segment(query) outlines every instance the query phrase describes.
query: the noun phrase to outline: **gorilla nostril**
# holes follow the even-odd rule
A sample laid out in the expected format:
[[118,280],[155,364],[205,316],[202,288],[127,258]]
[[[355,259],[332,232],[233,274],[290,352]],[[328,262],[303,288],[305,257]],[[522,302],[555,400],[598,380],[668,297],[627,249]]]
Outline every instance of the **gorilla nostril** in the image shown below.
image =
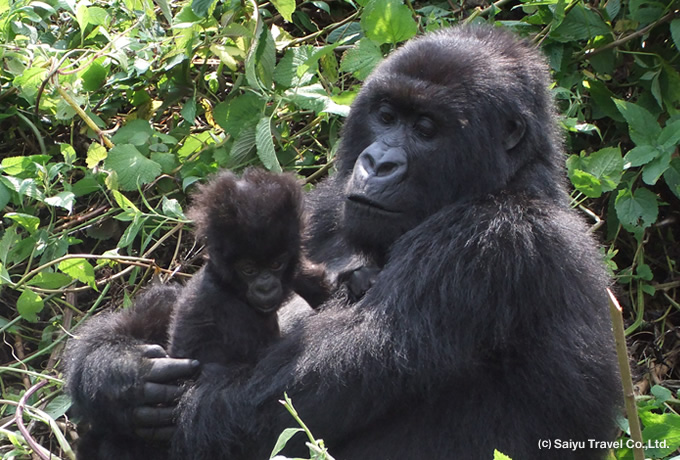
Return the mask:
[[389,176],[396,172],[398,168],[398,164],[393,162],[386,162],[378,165],[376,172],[376,176],[380,177],[384,177]]

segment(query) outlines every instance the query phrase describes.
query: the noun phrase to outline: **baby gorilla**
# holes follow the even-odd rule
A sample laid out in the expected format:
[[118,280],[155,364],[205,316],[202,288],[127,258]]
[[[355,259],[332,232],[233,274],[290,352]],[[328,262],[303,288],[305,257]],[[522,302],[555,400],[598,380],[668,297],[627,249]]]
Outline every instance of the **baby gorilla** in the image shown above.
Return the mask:
[[169,354],[173,357],[198,359],[202,364],[214,363],[219,365],[255,363],[258,352],[280,336],[276,310],[289,299],[295,289],[314,308],[329,296],[323,270],[301,263],[300,235],[301,231],[302,198],[301,187],[292,175],[274,174],[255,168],[246,170],[240,179],[231,172],[223,171],[196,192],[189,215],[195,222],[197,236],[205,239],[208,257],[206,264],[185,287],[178,302],[170,328]]

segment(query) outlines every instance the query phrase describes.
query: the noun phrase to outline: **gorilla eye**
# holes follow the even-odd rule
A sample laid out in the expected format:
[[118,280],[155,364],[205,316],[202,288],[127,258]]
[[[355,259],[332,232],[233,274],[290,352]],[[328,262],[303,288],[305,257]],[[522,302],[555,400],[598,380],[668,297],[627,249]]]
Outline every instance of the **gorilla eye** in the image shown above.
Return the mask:
[[424,138],[431,138],[435,136],[436,132],[436,127],[434,123],[431,119],[427,118],[420,118],[416,123],[414,128],[417,134]]
[[379,110],[378,114],[381,121],[385,124],[390,125],[396,122],[396,116],[392,110],[387,107],[382,106]]
[[245,276],[253,276],[257,274],[258,272],[257,268],[254,264],[250,263],[243,263],[237,265],[237,270],[242,274]]
[[283,261],[276,261],[270,264],[270,269],[276,271],[278,271],[284,268],[285,264]]

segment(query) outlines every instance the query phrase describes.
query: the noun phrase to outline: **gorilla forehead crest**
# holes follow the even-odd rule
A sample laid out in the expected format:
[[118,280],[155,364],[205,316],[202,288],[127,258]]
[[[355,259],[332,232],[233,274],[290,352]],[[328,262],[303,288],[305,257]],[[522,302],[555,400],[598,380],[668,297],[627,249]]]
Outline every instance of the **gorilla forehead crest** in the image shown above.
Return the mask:
[[[545,91],[545,82],[549,80],[548,70],[540,51],[528,42],[503,29],[477,26],[463,26],[446,29],[409,41],[381,64],[366,82],[365,88],[379,87],[385,90],[399,91],[401,97],[408,96],[418,99],[424,98],[432,102],[451,103],[452,99],[476,97],[491,97],[497,102],[510,99],[516,102],[531,93],[543,95]],[[549,100],[542,99],[531,105],[532,110],[543,105],[550,105]]]

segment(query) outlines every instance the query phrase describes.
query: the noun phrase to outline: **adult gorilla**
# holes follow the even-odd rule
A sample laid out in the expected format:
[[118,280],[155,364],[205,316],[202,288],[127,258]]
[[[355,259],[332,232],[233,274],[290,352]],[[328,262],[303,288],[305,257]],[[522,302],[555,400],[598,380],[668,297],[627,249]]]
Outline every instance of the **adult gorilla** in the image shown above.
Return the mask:
[[[278,402],[286,391],[315,436],[323,437],[337,459],[490,459],[495,448],[517,459],[602,459],[602,450],[542,451],[540,440],[611,440],[619,395],[605,293],[608,281],[595,246],[578,216],[568,208],[563,175],[563,158],[545,64],[535,49],[504,31],[487,27],[458,27],[410,41],[377,68],[354,102],[337,159],[338,172],[313,193],[309,247],[312,257],[336,270],[359,252],[382,268],[370,289],[355,304],[338,295],[317,312],[297,317],[246,377],[205,373],[182,397],[176,411],[177,429],[172,440],[172,459],[265,459],[280,431],[295,424]],[[147,301],[133,311],[93,320],[67,353],[69,389],[79,407],[107,441],[146,424],[140,434],[166,434],[164,408],[134,406],[166,399],[153,391],[176,370],[187,371],[189,362],[142,357],[141,345],[150,332],[133,333]]]

